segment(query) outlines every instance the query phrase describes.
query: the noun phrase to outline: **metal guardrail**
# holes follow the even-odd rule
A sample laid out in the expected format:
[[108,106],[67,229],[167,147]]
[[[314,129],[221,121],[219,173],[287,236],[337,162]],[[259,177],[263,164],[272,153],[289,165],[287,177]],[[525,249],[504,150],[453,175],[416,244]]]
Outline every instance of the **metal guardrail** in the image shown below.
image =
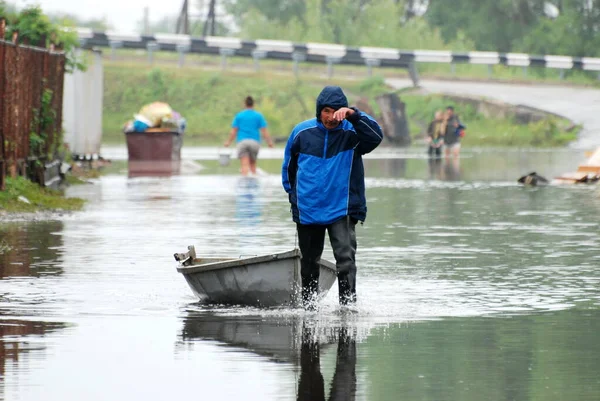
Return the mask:
[[184,53],[200,53],[220,55],[224,58],[230,56],[252,57],[257,61],[262,58],[288,60],[295,62],[294,70],[297,71],[297,63],[302,61],[327,64],[331,74],[331,67],[336,64],[366,65],[370,72],[372,67],[408,68],[415,85],[419,82],[415,63],[441,63],[458,64],[463,63],[493,66],[498,65],[521,67],[538,67],[565,70],[600,71],[600,58],[558,56],[554,55],[532,55],[519,53],[475,52],[456,53],[449,51],[423,50],[402,50],[390,48],[368,47],[351,47],[335,44],[311,43],[295,43],[290,41],[268,40],[245,41],[239,38],[225,37],[193,37],[188,35],[170,34],[140,35],[115,32],[96,32],[86,28],[76,28],[82,48],[103,47],[137,49],[144,49],[151,53],[156,50],[179,52],[181,61]]
[[90,49],[97,47],[110,47],[113,51],[120,48],[146,50],[152,59],[152,52],[159,51],[179,52],[181,65],[184,53],[194,53],[218,55],[222,57],[222,65],[226,66],[226,58],[231,56],[252,57],[257,64],[260,59],[288,60],[294,62],[294,71],[298,74],[298,63],[303,62],[328,64],[328,74],[332,76],[332,69],[334,64],[359,65],[365,65],[371,70],[373,66],[400,68],[408,69],[415,84],[419,80],[414,66],[415,56],[401,54],[398,50],[373,48],[349,48],[344,45],[311,43],[301,44],[288,41],[268,40],[244,41],[238,38],[222,37],[193,37],[188,35],[170,34],[141,35],[106,32],[97,32],[84,28],[77,28],[81,48]]

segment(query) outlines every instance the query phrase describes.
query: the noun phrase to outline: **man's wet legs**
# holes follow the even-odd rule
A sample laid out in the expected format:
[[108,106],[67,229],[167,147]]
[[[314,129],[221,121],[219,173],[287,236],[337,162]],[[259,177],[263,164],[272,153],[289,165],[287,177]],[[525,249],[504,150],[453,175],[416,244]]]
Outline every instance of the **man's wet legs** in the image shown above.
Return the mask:
[[357,246],[355,228],[357,222],[348,216],[328,225],[328,231],[333,251],[336,261],[338,276],[339,304],[343,305],[356,302],[356,271],[355,256]]
[[325,231],[326,227],[315,225],[305,225],[297,224],[298,237],[300,250],[302,254],[301,265],[302,291],[302,300],[304,308],[309,308],[314,306],[314,300],[318,290],[319,273],[320,273],[318,261],[320,260],[324,246]]

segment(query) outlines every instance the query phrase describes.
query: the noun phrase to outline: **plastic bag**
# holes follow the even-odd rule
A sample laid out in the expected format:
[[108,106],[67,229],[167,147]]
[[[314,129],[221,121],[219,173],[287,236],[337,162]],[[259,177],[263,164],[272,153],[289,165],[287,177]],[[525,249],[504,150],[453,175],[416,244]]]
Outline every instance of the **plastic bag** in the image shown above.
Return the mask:
[[160,102],[153,102],[142,107],[138,114],[146,118],[150,123],[150,127],[156,127],[160,126],[162,121],[165,120],[171,119],[173,111],[170,106],[166,103]]

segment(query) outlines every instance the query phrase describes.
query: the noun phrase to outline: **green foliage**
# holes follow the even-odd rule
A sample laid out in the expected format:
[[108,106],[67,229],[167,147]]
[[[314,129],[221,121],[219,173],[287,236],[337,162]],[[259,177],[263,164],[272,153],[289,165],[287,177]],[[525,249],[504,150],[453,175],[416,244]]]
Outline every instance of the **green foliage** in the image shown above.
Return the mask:
[[[600,41],[598,33],[600,26],[600,0],[505,0],[491,1],[469,0],[455,0],[450,7],[446,0],[430,0],[425,17],[431,26],[439,28],[445,41],[449,43],[462,32],[473,42],[477,50],[508,52],[522,52],[534,54],[556,54],[576,56],[597,56],[600,52]],[[558,16],[547,14],[547,7],[555,6],[559,11]]]
[[[271,11],[258,7],[259,0],[247,0],[244,4],[255,4],[251,7],[244,7],[240,13],[240,36],[249,39],[271,39],[290,40],[300,42],[337,43],[349,46],[372,46],[411,49],[419,48],[442,49],[447,46],[437,30],[431,28],[423,18],[412,18],[407,21],[403,21],[406,9],[403,1],[391,0],[374,0],[366,1],[344,0],[305,0],[303,11],[296,14],[274,19],[269,16]],[[450,43],[457,50],[467,49],[473,46],[461,35]]]
[[536,54],[561,54],[582,57],[600,56],[600,39],[597,32],[600,27],[600,2],[597,2],[591,10],[576,1],[567,1],[571,8],[566,8],[563,13],[553,20],[549,19],[543,19],[523,38],[515,48],[519,51],[524,51]]
[[20,42],[27,43],[35,46],[46,47],[47,42],[51,34],[55,33],[55,29],[47,16],[45,16],[39,6],[27,7],[19,13],[13,16],[8,25],[8,29],[6,31],[6,38],[11,39],[14,32],[18,32],[20,40]]
[[252,10],[259,10],[269,20],[278,23],[286,24],[297,16],[303,16],[306,10],[306,5],[304,0],[289,0],[285,1],[275,0],[225,0],[225,8],[234,16],[238,25],[244,22],[244,16]]
[[39,155],[44,147],[45,143],[46,143],[45,138],[44,136],[39,135],[34,131],[33,130],[30,134],[29,139],[29,147],[30,155]]
[[[493,1],[471,0],[428,0],[425,15],[420,18],[415,12],[418,0],[298,0],[283,2],[271,0],[229,0],[227,9],[234,15],[242,37],[248,39],[277,39],[304,42],[336,43],[352,46],[372,46],[405,49],[446,49],[456,51],[469,51],[473,50],[528,53],[535,54],[560,54],[576,56],[600,56],[600,0],[499,0]],[[554,6],[560,10],[558,16],[548,14],[548,8]]]
[[77,56],[76,49],[79,43],[77,34],[73,30],[65,29],[74,27],[75,25],[67,21],[63,21],[63,24],[59,25],[52,23],[49,17],[44,14],[39,6],[30,6],[20,11],[8,16],[8,21],[5,39],[12,40],[13,32],[18,32],[19,36],[19,43],[23,43],[44,48],[48,47],[51,43],[55,45],[57,49],[65,51],[67,58],[66,68],[68,73],[75,69],[84,70],[85,66],[81,58]]
[[429,123],[437,110],[443,110],[450,105],[454,106],[456,111],[460,118],[467,126],[466,135],[462,140],[465,146],[493,146],[544,147],[563,146],[576,139],[577,130],[565,131],[570,122],[551,117],[532,123],[523,125],[515,123],[512,119],[488,118],[477,112],[472,105],[465,103],[459,103],[447,99],[439,95],[426,96],[407,94],[402,94],[401,98],[406,104],[412,136],[417,137],[422,137]]
[[[30,149],[29,147],[30,156],[51,158],[58,149],[62,136],[60,132],[53,132],[50,130],[54,129],[56,118],[56,111],[52,108],[53,92],[49,89],[45,89],[42,95],[40,109],[34,109],[30,137]],[[49,138],[54,138],[54,143],[48,144],[47,142]]]

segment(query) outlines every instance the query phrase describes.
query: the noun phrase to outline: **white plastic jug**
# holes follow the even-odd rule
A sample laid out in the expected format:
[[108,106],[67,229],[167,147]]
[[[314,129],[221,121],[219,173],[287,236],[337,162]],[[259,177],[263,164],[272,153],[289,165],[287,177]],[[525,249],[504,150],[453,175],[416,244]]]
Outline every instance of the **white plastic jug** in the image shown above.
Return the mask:
[[219,158],[218,158],[220,166],[228,166],[230,162],[231,156],[231,152],[227,150],[223,150],[219,152]]

